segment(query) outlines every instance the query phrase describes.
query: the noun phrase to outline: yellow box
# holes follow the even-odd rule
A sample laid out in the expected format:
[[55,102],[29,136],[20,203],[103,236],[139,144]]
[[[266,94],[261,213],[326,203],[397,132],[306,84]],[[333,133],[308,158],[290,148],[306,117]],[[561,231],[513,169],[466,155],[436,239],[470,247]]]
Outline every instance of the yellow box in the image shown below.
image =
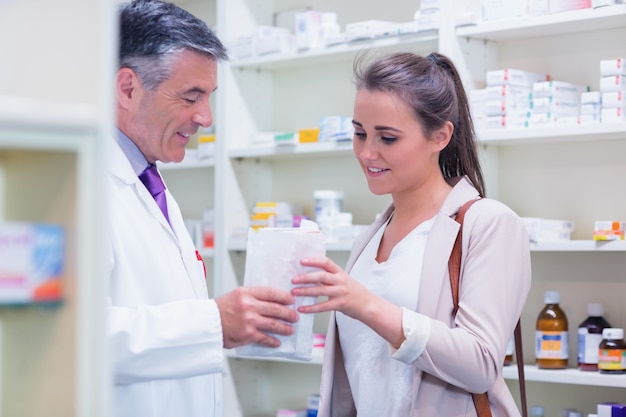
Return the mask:
[[301,129],[298,131],[299,141],[301,143],[305,143],[318,142],[319,132],[320,134],[320,129],[318,128],[312,128],[310,129]]

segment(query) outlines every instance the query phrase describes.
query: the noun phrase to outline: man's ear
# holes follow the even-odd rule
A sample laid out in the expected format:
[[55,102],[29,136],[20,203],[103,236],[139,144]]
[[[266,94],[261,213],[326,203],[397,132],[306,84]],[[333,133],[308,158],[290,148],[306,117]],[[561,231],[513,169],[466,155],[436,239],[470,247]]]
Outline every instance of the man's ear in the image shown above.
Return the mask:
[[116,93],[117,101],[119,106],[128,110],[132,108],[137,100],[140,91],[138,78],[135,72],[129,68],[122,68],[118,70],[116,78]]
[[454,125],[450,121],[446,121],[442,127],[434,132],[433,136],[433,140],[439,150],[443,149],[447,146],[451,139],[454,129]]

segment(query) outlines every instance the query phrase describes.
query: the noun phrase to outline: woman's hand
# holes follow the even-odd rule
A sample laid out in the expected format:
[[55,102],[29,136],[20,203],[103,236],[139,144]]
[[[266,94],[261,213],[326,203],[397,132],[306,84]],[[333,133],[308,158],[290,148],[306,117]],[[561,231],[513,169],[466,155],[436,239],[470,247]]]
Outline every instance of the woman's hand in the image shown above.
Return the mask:
[[375,296],[367,289],[351,277],[340,267],[327,257],[321,258],[305,258],[301,260],[301,265],[317,268],[317,271],[295,276],[291,282],[298,287],[292,289],[293,296],[300,296],[327,297],[328,299],[313,305],[299,307],[298,312],[303,313],[319,313],[333,310],[341,312],[353,318],[361,320],[364,308]]
[[402,311],[400,307],[372,293],[327,257],[321,258],[306,258],[301,260],[301,265],[319,268],[317,271],[299,275],[292,278],[292,283],[297,286],[290,292],[295,296],[327,297],[328,299],[313,305],[298,307],[298,313],[317,313],[335,310],[364,323],[395,347],[398,348],[405,339],[402,327]]

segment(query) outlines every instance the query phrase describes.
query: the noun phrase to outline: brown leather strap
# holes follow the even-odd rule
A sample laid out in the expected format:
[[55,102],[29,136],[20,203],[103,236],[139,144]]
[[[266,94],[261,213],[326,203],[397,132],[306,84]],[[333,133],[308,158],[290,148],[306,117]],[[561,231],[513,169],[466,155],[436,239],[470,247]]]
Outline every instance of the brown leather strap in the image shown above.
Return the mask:
[[463,223],[464,217],[466,212],[472,204],[479,200],[475,199],[476,200],[470,200],[463,205],[459,210],[455,218],[455,219],[460,225],[458,233],[455,240],[448,264],[453,302],[454,303],[453,314],[455,315],[458,309],[461,260]]
[[487,395],[487,393],[483,393],[479,394],[473,393],[472,397],[478,417],[492,417],[492,415]]
[[[452,250],[448,264],[449,268],[450,280],[453,302],[454,302],[453,313],[455,315],[458,309],[461,256],[463,221],[466,212],[469,208],[477,199],[466,202],[459,210],[454,220],[461,224]],[[522,409],[522,417],[527,417],[527,409],[525,383],[523,355],[521,332],[521,322],[518,320],[514,333],[520,390]],[[479,394],[473,393],[472,397],[478,417],[491,417],[492,415],[488,400],[487,393],[483,393]]]
[[521,320],[518,320],[514,333],[515,343],[515,350],[517,362],[518,374],[518,378],[520,389],[520,399],[522,406],[522,417],[527,417],[528,415],[526,396],[525,380],[524,367],[523,350],[522,337],[521,324]]

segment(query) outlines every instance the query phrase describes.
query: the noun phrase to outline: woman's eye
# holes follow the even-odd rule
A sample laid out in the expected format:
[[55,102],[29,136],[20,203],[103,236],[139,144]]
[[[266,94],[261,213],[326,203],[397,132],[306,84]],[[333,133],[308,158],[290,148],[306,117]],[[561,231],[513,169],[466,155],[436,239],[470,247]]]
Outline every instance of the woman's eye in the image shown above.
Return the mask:
[[356,132],[355,130],[354,136],[360,139],[364,139],[366,138],[366,134],[363,132]]
[[394,137],[389,137],[381,136],[381,140],[386,143],[392,143],[398,138]]

